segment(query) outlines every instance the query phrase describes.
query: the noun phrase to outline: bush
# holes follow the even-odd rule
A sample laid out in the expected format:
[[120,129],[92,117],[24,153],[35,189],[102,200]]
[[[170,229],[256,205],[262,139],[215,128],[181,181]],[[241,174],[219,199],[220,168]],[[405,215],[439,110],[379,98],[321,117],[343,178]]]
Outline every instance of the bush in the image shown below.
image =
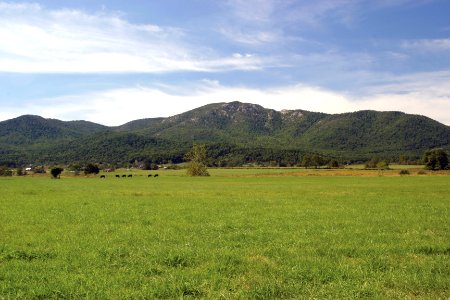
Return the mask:
[[434,148],[436,149],[432,149],[425,152],[423,160],[426,169],[431,170],[443,170],[448,169],[449,164],[449,160],[447,152],[444,149],[440,148]]
[[13,171],[9,168],[5,166],[1,166],[3,167],[0,167],[0,176],[11,176],[13,175]]
[[60,176],[60,175],[64,169],[59,167],[54,167],[52,168],[51,168],[50,172],[52,176],[52,178],[58,178],[59,180]]
[[164,168],[171,170],[179,170],[183,168],[179,165],[174,164],[170,164],[168,165]]
[[365,164],[365,168],[368,169],[389,169],[389,164],[388,162],[384,160],[380,160],[377,158],[373,158]]
[[206,146],[204,145],[194,144],[194,145],[190,151],[186,154],[186,159],[190,160],[189,165],[188,163],[187,174],[189,176],[210,176],[209,172],[207,170],[206,163],[207,157]]
[[36,174],[45,174],[46,172],[44,166],[38,166],[40,167],[35,167],[33,171]]
[[84,169],[84,171],[85,175],[92,174],[98,174],[100,171],[99,167],[96,165],[92,164],[88,164]]
[[205,165],[197,162],[191,161],[193,162],[190,162],[188,167],[187,170],[187,175],[190,176],[210,176],[210,175]]
[[420,170],[420,172],[419,170],[417,174],[420,175],[426,175],[426,172],[424,170]]
[[82,171],[82,167],[81,165],[77,163],[74,163],[69,165],[68,170],[73,172],[77,175]]
[[408,170],[404,169],[400,171],[399,174],[402,175],[409,175],[410,173]]
[[376,166],[379,169],[389,169],[389,164],[388,162],[383,160],[383,161],[378,162]]
[[331,160],[330,161],[328,165],[330,168],[339,168],[339,162],[337,160],[333,159]]

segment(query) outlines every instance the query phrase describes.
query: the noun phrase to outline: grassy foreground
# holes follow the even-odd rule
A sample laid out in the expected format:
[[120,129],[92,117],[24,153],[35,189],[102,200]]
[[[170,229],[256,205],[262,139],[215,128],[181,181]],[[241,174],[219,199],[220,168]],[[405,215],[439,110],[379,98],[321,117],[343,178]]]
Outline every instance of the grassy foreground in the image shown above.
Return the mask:
[[450,298],[450,181],[448,176],[381,177],[335,176],[254,176],[245,171],[245,176],[232,176],[232,171],[217,174],[208,178],[190,178],[168,171],[157,178],[138,177],[128,178],[66,178],[51,181],[48,177],[0,178],[0,298],[212,298],[216,299],[255,298]]

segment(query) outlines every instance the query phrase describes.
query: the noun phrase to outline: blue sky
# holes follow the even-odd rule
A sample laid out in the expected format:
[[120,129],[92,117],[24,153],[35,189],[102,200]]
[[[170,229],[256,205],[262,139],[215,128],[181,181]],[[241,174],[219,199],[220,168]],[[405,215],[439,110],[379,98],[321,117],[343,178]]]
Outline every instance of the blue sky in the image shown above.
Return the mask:
[[24,114],[33,114],[65,120],[84,119],[107,125],[118,125],[135,119],[173,115],[208,103],[236,101],[255,103],[274,109],[300,109],[330,113],[340,113],[365,109],[394,110],[425,115],[450,126],[450,0],[225,0],[105,1],[91,0],[71,1],[65,0],[25,2],[0,0],[0,121]]

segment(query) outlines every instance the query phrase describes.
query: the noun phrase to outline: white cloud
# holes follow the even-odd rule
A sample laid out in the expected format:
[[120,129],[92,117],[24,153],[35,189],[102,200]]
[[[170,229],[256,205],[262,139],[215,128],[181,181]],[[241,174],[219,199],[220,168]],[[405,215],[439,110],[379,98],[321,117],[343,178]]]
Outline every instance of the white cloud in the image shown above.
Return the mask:
[[299,31],[303,30],[307,31],[328,26],[337,24],[352,25],[356,21],[368,10],[377,10],[392,6],[404,5],[414,0],[392,0],[388,1],[360,0],[323,0],[307,1],[285,0],[229,0],[226,2],[230,11],[231,25],[236,19],[241,26],[243,24],[257,28],[273,29],[275,33],[282,34],[284,28],[290,28],[295,27]]
[[[341,113],[368,109],[386,111],[400,111],[428,116],[450,126],[450,106],[449,83],[442,82],[432,87],[427,87],[419,84],[407,83],[395,87],[384,87],[385,92],[377,93],[375,89],[373,95],[359,98],[348,94],[326,90],[319,87],[300,85],[284,86],[276,88],[256,88],[223,86],[219,82],[212,80],[204,80],[192,85],[183,87],[164,86],[150,87],[136,87],[111,90],[80,95],[70,95],[31,102],[21,108],[11,112],[6,109],[0,115],[0,119],[13,114],[17,115],[29,113],[66,120],[83,119],[107,125],[119,125],[135,119],[154,117],[165,117],[184,112],[209,103],[237,101],[259,104],[265,107],[278,110],[287,109],[299,109],[329,113]],[[413,87],[417,86],[409,91],[398,92],[403,88]]]
[[18,3],[0,2],[0,10],[9,13],[16,13],[24,11],[37,11],[41,10],[41,6],[39,4],[35,3]]
[[283,4],[277,0],[229,0],[225,2],[231,10],[235,17],[236,17],[247,22],[255,23],[263,23],[270,22],[273,14],[277,8]]
[[355,27],[368,15],[375,11],[386,10],[396,7],[408,7],[425,5],[434,0],[319,0],[309,1],[287,0],[226,0],[223,8],[225,20],[218,31],[231,41],[245,45],[258,46],[274,43],[284,43],[288,40],[302,40],[302,32],[310,34],[311,30],[323,31],[326,27],[334,27],[338,24],[348,27]]
[[142,72],[203,71],[209,72],[233,69],[249,69],[260,68],[264,59],[233,59],[230,54],[224,57],[210,50],[206,51],[199,46],[190,44],[182,29],[177,28],[163,27],[153,24],[132,24],[115,14],[102,12],[97,14],[89,14],[79,10],[50,10],[35,4],[11,4],[0,1],[0,68],[0,72],[35,73],[69,73]]
[[425,39],[413,40],[405,41],[402,43],[402,47],[408,49],[413,49],[415,50],[431,52],[444,51],[448,52],[450,49],[450,38],[446,38],[448,39]]
[[263,26],[282,26],[290,23],[294,23],[298,25],[316,26],[326,18],[334,17],[342,21],[350,19],[353,12],[353,8],[358,3],[353,0],[337,0],[331,1],[327,0],[305,1],[277,0],[230,0],[226,2],[231,11],[233,19],[237,19],[242,23]]
[[265,30],[267,31],[259,30],[254,30],[250,29],[244,30],[241,28],[232,27],[227,25],[219,29],[219,32],[227,38],[237,43],[255,46],[258,46],[264,44],[274,43],[281,40],[281,34],[277,32],[273,31]]
[[[378,62],[372,53],[344,53],[327,44],[318,44],[307,48],[321,48],[320,52],[304,52],[286,53],[291,47],[283,47],[294,40],[306,43],[301,37],[288,35],[295,31],[308,30],[312,27],[340,23],[348,24],[367,11],[402,5],[412,5],[414,0],[369,0],[303,1],[281,0],[230,0],[226,2],[230,11],[213,21],[222,35],[237,43],[241,47],[225,47],[231,52],[223,56],[190,41],[189,32],[179,28],[163,27],[156,24],[135,24],[114,13],[102,11],[94,15],[78,10],[51,10],[37,4],[8,3],[0,2],[0,72],[41,73],[107,73],[199,71],[212,72],[235,70],[259,70],[274,66],[288,68],[280,76],[285,76],[291,83],[294,79],[351,88],[353,93],[338,92],[311,85],[291,85],[274,88],[256,88],[223,86],[219,82],[206,80],[185,88],[167,85],[135,87],[37,100],[22,107],[2,107],[0,119],[31,113],[68,120],[73,119],[85,119],[110,125],[116,125],[139,118],[173,115],[208,103],[238,101],[256,103],[275,109],[299,109],[336,113],[365,109],[396,110],[426,115],[450,125],[450,72],[414,74],[407,76],[377,74],[369,71]],[[450,51],[450,39],[421,39],[403,42],[401,50]],[[385,51],[383,56],[394,62],[409,61],[410,56],[400,51]],[[256,47],[266,54],[274,47],[282,48],[272,57],[261,57],[255,49],[247,47]]]
[[334,0],[336,1],[321,0],[317,1],[306,1],[299,5],[295,5],[286,11],[286,19],[290,22],[300,23],[304,26],[311,27],[321,27],[325,24],[339,23],[344,24],[351,24],[356,14],[356,9],[359,3],[351,0]]

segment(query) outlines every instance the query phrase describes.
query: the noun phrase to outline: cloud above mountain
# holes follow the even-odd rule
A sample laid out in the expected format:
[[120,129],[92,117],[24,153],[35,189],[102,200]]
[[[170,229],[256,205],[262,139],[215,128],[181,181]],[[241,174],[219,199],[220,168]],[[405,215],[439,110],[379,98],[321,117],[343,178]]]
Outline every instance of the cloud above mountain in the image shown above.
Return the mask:
[[370,96],[356,98],[352,95],[323,89],[319,87],[301,85],[283,86],[275,88],[254,88],[225,86],[216,81],[210,80],[205,80],[180,88],[180,86],[138,86],[130,88],[115,89],[83,94],[66,95],[58,97],[40,99],[28,102],[19,110],[12,107],[5,107],[1,114],[0,118],[7,119],[27,112],[43,116],[65,120],[83,119],[106,125],[120,125],[135,119],[154,117],[166,117],[184,112],[210,103],[238,101],[258,104],[268,108],[279,110],[288,109],[300,109],[319,112],[334,113],[341,113],[362,110],[397,111],[429,116],[445,124],[450,125],[450,103],[445,81],[450,78],[450,74],[441,74],[440,89],[437,85],[427,88],[423,87],[412,78],[408,84],[404,84],[403,88],[411,92],[402,91],[401,86],[388,86],[379,91],[373,90]]
[[450,125],[450,53],[448,12],[450,3],[436,0],[413,1],[409,0],[343,0],[329,1],[277,0],[175,1],[147,1],[135,2],[94,0],[78,2],[41,0],[37,2],[0,1],[0,89],[1,119],[29,113],[64,119],[85,119],[111,125],[115,125],[139,118],[173,115],[208,103],[238,100],[277,109],[299,109],[335,113],[364,109],[397,110],[428,116]]

